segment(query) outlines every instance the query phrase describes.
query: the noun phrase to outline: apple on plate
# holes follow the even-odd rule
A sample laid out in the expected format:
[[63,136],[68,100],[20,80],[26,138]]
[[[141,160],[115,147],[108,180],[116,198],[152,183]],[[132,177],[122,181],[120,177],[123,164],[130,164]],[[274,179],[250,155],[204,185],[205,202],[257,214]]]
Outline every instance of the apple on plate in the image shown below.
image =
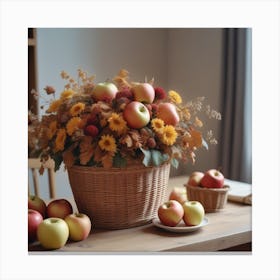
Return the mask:
[[40,212],[37,211],[32,209],[28,209],[28,241],[31,242],[35,241],[37,237],[37,229],[39,225],[43,220],[43,217]]
[[211,169],[206,172],[200,182],[200,184],[202,187],[209,188],[222,188],[224,185],[224,176],[219,170],[213,169]]
[[174,126],[178,124],[180,119],[178,113],[174,104],[167,102],[166,103],[162,103],[158,105],[157,112],[157,117],[163,120],[166,125],[172,125]]
[[43,199],[42,200],[39,196],[33,195],[29,195],[28,198],[28,209],[32,209],[38,211],[43,217],[44,219],[46,216],[46,204]]
[[175,200],[170,200],[160,205],[160,207],[158,209],[158,216],[162,224],[167,225],[165,226],[175,227],[182,219],[184,214],[184,210],[182,204]]
[[55,217],[63,219],[70,214],[74,213],[73,212],[73,208],[71,204],[68,200],[64,199],[56,199],[52,201],[47,205],[47,216],[50,217]]
[[182,187],[174,187],[171,192],[169,196],[169,200],[175,200],[182,204],[187,200],[187,195],[186,188]]
[[110,82],[102,82],[96,84],[93,90],[93,94],[92,94],[94,98],[95,99],[99,101],[110,101],[115,98],[116,95],[118,91],[118,89],[115,84],[114,84]]
[[46,219],[42,221],[38,227],[37,232],[37,236],[38,240],[43,247],[47,249],[58,249],[64,246],[66,243],[68,239],[69,235],[69,229],[67,224],[63,219],[59,218],[52,217]]
[[195,226],[200,224],[203,220],[205,215],[205,211],[203,206],[200,202],[196,201],[187,201],[183,204],[184,214],[183,219],[186,225],[189,226]]
[[187,183],[187,184],[191,186],[199,186],[202,178],[203,178],[204,174],[203,172],[196,171],[192,173],[191,174],[189,177],[189,179]]
[[138,83],[131,88],[135,101],[137,101],[147,103],[152,103],[155,97],[155,91],[152,85],[148,83]]
[[90,232],[91,228],[91,222],[89,218],[86,214],[80,213],[75,213],[67,216],[64,219],[67,224],[69,228],[69,238],[74,241],[79,241],[83,240],[87,238]]
[[128,104],[125,107],[123,114],[123,116],[129,127],[137,129],[141,128],[145,126],[149,123],[150,119],[150,115],[149,111],[146,106],[142,103],[137,101],[133,101]]

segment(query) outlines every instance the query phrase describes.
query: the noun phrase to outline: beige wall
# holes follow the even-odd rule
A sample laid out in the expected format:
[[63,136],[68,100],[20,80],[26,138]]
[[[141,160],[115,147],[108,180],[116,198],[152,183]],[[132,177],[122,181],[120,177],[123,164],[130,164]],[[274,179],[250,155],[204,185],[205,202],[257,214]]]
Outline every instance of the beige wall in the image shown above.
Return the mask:
[[[222,53],[222,29],[211,29],[193,28],[187,29],[183,29],[170,29],[168,33],[168,71],[167,75],[168,79],[168,86],[179,91],[186,101],[199,96],[205,96],[207,104],[221,112]],[[198,154],[195,166],[189,165],[181,165],[179,169],[173,174],[188,174],[193,170],[198,170],[205,171],[211,168],[216,168],[219,166],[218,155],[219,146],[211,145],[208,151],[202,149]],[[221,122],[206,120],[209,125],[219,140],[220,127]]]
[[[114,76],[120,68],[126,68],[131,73],[131,77],[137,81],[144,80],[146,75],[150,80],[154,76],[156,83],[167,90],[171,88],[181,93],[186,101],[197,96],[206,96],[209,103],[215,108],[219,109],[221,96],[220,90],[221,78],[221,63],[222,31],[218,29],[157,29],[150,28],[146,29],[38,29],[38,77],[39,89],[43,89],[47,85],[54,85],[59,92],[64,86],[59,74],[61,70],[67,70],[71,75],[75,75],[78,68],[82,68],[96,75],[96,81],[103,81]],[[182,165],[179,170],[172,170],[172,175],[181,174],[188,174],[194,169],[204,171],[209,168],[218,167],[218,147],[210,147],[210,151],[200,151],[196,166]],[[57,174],[58,196],[67,197],[71,195],[66,172],[60,170]],[[215,132],[219,134],[219,124],[215,121],[211,126]],[[47,197],[47,193],[43,193],[42,197]],[[46,179],[41,179],[46,185]]]

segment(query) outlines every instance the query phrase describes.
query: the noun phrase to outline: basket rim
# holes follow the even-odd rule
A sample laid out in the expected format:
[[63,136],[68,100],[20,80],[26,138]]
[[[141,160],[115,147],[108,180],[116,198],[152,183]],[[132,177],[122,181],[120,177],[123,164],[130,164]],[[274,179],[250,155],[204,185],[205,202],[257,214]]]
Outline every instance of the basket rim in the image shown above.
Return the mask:
[[225,193],[229,191],[230,190],[230,186],[228,185],[224,185],[224,187],[220,188],[207,188],[199,186],[192,186],[188,184],[184,184],[185,187],[188,188],[199,191],[206,192],[214,192]]
[[140,171],[140,170],[145,171],[161,168],[162,168],[167,166],[171,164],[168,162],[166,162],[161,165],[157,166],[145,166],[141,163],[137,164],[132,164],[125,167],[113,167],[109,168],[90,166],[74,165],[70,167],[67,168],[67,170],[75,170],[86,171],[104,172],[123,172],[135,170]]

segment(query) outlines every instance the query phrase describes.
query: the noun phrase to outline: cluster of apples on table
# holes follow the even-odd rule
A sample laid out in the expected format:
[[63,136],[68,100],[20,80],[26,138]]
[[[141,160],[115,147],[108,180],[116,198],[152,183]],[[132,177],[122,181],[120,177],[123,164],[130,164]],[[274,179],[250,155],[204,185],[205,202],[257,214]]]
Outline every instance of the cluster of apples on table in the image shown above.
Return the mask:
[[169,196],[169,200],[163,203],[158,209],[158,216],[162,224],[172,227],[176,226],[183,220],[186,226],[194,226],[198,225],[203,221],[205,214],[204,207],[200,202],[196,201],[188,201],[187,196],[186,189],[181,187],[174,187],[171,192]]
[[44,200],[37,196],[30,195],[28,198],[28,242],[32,242],[38,240],[43,247],[47,249],[58,249],[64,246],[69,239],[73,241],[81,241],[87,238],[91,230],[91,222],[88,216],[82,213],[73,213],[73,208],[70,202],[65,199],[56,199],[46,204]]

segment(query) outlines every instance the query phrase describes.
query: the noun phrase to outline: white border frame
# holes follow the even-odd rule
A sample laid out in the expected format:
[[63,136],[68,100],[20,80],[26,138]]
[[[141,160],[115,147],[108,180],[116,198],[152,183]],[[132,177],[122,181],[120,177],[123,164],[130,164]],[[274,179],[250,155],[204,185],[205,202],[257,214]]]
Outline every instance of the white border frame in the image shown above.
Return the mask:
[[[1,182],[0,207],[1,211],[0,254],[0,279],[123,279],[280,279],[279,266],[279,196],[279,70],[279,1],[165,1],[43,1],[1,1],[1,98],[0,102],[1,126],[0,176]],[[252,27],[253,31],[253,193],[253,255],[248,255],[152,255],[105,255],[29,256],[27,251],[26,212],[21,210],[26,208],[27,162],[27,128],[26,117],[27,99],[26,95],[27,83],[27,27],[206,27]]]

